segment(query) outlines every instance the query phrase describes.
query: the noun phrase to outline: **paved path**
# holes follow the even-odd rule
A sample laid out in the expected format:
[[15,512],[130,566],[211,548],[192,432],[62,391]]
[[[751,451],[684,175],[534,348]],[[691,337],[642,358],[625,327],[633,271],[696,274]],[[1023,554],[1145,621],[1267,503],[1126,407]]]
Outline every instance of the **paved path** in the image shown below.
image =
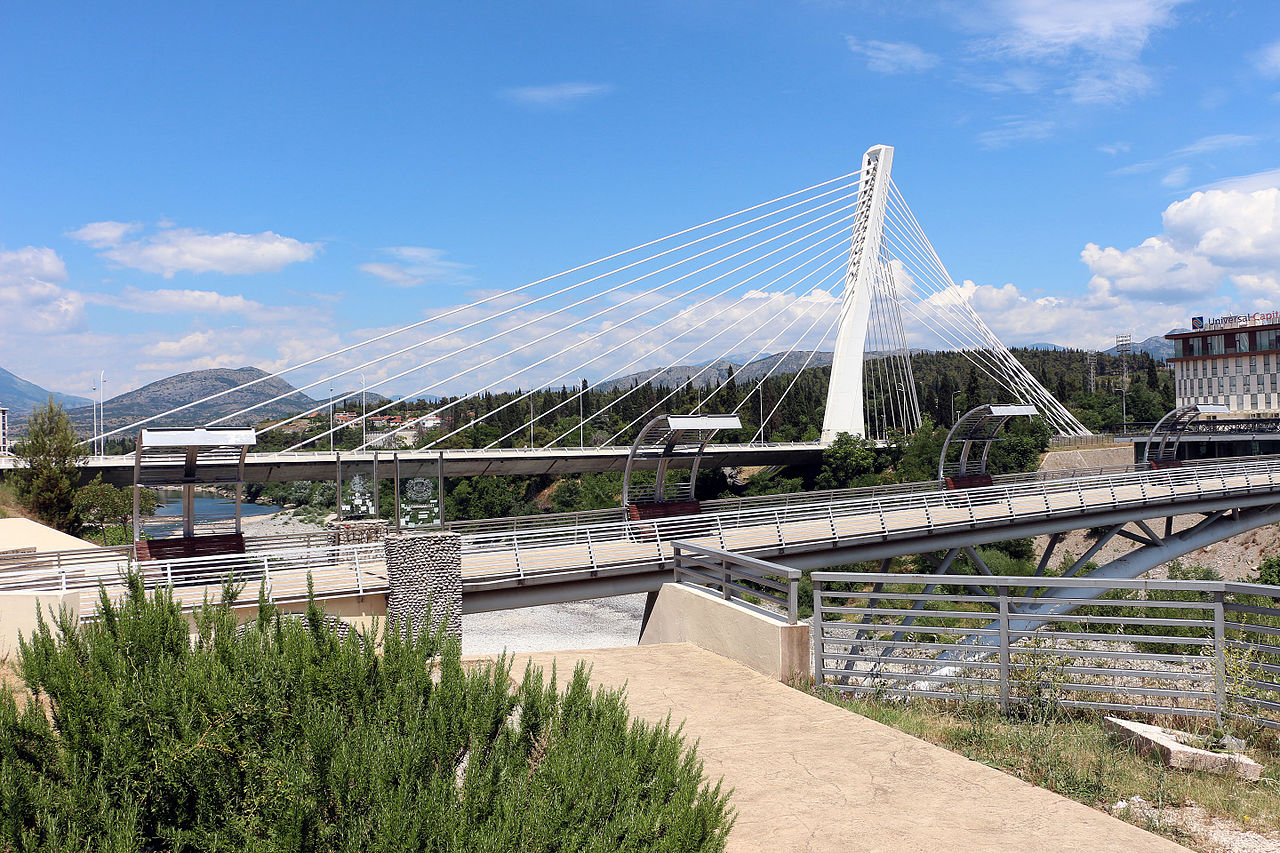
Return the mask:
[[591,664],[593,682],[611,687],[627,685],[630,709],[642,718],[685,720],[685,734],[700,741],[699,752],[712,779],[723,775],[739,814],[728,845],[730,853],[797,851],[994,851],[1126,851],[1130,853],[1185,853],[1185,848],[1110,816],[770,680],[724,658],[684,643],[576,652],[547,652],[516,656],[515,673],[523,672],[525,659],[546,667],[557,658],[560,673],[567,673],[579,658]]

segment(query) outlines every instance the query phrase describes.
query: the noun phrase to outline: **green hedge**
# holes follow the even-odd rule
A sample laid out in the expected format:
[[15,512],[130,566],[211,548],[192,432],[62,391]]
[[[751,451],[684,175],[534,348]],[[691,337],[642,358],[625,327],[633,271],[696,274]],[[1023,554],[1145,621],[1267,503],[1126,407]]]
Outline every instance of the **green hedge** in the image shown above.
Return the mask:
[[39,628],[20,650],[19,672],[34,697],[21,711],[9,693],[0,700],[0,850],[373,851],[721,851],[733,819],[726,793],[704,781],[701,762],[671,726],[630,721],[621,692],[592,691],[580,666],[562,693],[533,668],[513,687],[509,662],[464,669],[457,643],[436,632],[409,637],[385,629],[380,647],[354,634],[341,641],[313,601],[303,620],[284,620],[260,597],[258,621],[238,633],[229,606],[207,604],[196,615],[197,635],[166,590],[147,595],[135,576],[127,600],[118,606],[102,600],[98,620],[76,626],[67,614]]

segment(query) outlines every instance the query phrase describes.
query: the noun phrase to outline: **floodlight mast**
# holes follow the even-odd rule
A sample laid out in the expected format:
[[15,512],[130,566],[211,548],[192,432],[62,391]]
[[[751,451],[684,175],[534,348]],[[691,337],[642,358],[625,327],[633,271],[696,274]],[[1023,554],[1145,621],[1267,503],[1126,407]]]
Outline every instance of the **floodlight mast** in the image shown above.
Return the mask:
[[867,436],[863,399],[863,367],[865,342],[872,301],[874,267],[880,255],[883,224],[889,193],[889,184],[894,148],[886,145],[876,145],[864,154],[862,177],[853,227],[845,290],[839,318],[821,439],[822,445],[830,445],[841,431],[863,437]]

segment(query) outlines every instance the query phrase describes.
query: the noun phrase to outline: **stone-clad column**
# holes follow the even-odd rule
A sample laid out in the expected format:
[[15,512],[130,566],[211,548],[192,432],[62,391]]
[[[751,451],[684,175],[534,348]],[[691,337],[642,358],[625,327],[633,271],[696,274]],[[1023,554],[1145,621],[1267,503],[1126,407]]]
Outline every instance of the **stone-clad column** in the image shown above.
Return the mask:
[[388,598],[388,619],[420,629],[430,609],[433,629],[443,624],[446,632],[456,638],[461,638],[461,555],[459,534],[451,532],[425,534],[390,534],[385,537],[385,550],[390,592]]

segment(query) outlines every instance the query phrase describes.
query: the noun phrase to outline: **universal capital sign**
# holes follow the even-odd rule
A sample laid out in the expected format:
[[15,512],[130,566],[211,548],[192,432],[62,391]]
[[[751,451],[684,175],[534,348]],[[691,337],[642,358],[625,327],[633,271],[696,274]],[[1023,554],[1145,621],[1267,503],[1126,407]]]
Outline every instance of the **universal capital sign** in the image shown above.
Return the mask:
[[1280,322],[1280,311],[1271,311],[1269,312],[1256,312],[1249,314],[1232,314],[1206,320],[1205,316],[1196,316],[1191,318],[1191,330],[1202,330],[1257,323]]

